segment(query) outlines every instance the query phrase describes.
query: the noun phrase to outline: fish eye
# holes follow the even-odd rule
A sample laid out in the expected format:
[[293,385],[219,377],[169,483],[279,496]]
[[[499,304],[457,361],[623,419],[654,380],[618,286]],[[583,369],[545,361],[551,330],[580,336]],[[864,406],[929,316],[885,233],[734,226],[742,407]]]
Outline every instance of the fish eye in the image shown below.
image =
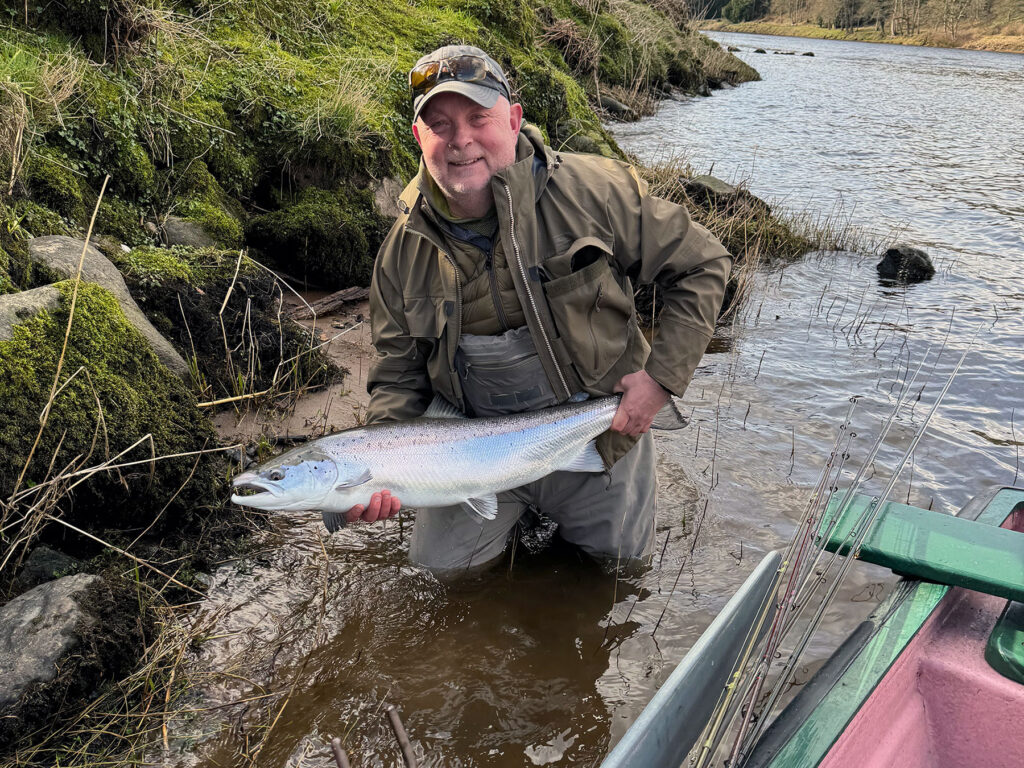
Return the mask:
[[280,469],[274,469],[269,472],[268,478],[274,481],[279,481],[284,479],[285,473]]

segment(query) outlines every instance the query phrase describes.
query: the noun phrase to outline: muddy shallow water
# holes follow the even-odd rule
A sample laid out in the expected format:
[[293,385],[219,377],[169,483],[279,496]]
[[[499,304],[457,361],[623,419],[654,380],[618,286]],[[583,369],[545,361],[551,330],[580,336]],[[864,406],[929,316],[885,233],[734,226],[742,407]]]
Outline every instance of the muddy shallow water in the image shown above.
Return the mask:
[[[255,554],[216,572],[209,601],[194,615],[206,638],[197,648],[192,670],[216,670],[202,700],[207,705],[248,700],[198,717],[188,739],[214,734],[193,752],[190,739],[174,747],[192,754],[182,762],[209,766],[234,764],[330,766],[329,737],[342,736],[355,766],[400,766],[400,752],[383,716],[383,704],[396,703],[424,766],[596,765],[764,553],[786,544],[853,397],[859,394],[850,466],[858,464],[899,395],[899,382],[928,354],[919,382],[920,398],[902,413],[866,479],[864,491],[880,491],[961,352],[970,346],[966,362],[894,492],[894,499],[950,512],[991,484],[1010,484],[1019,473],[1024,421],[1024,229],[1024,180],[1015,172],[988,172],[1000,182],[990,202],[983,193],[960,214],[915,216],[896,188],[865,182],[858,190],[872,228],[908,224],[906,239],[929,247],[939,272],[931,282],[907,287],[880,284],[871,255],[815,253],[795,265],[762,272],[744,309],[718,333],[681,407],[694,417],[689,430],[658,436],[660,488],[656,555],[647,572],[611,574],[558,543],[533,553],[525,546],[489,572],[446,585],[406,562],[408,523],[352,527],[328,538],[317,517],[280,517]],[[769,43],[818,52],[815,58],[745,55],[767,79],[698,102],[666,105],[658,115],[621,132],[622,145],[642,151],[645,129],[662,143],[686,139],[687,124],[728,125],[731,136],[763,129],[747,100],[780,100],[796,87],[825,88],[815,77],[869,78],[880,59],[896,72],[914,69],[922,99],[954,76],[956,86],[985,93],[992,61],[963,51],[930,51],[916,65],[896,46],[868,56],[856,45],[832,49],[822,41],[782,42]],[[796,136],[779,144],[778,194],[801,190],[827,211],[855,159],[800,167],[803,112],[792,125],[776,113],[771,128]],[[868,612],[893,579],[888,572],[859,563],[809,650],[803,676]],[[954,196],[969,180],[921,155],[913,179]],[[831,140],[840,152],[849,126],[833,118]],[[930,126],[942,146],[977,137],[943,134],[941,123]],[[1024,75],[1000,72],[1011,90],[1024,88]],[[804,64],[826,59],[825,76]],[[860,120],[856,142],[873,121]]]

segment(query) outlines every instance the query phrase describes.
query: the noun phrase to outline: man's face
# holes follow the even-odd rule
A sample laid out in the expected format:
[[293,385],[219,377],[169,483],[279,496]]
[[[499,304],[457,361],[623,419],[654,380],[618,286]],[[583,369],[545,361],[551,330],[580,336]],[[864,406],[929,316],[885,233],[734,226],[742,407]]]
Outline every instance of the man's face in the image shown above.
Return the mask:
[[476,213],[482,200],[489,201],[483,213],[490,207],[490,181],[494,174],[514,163],[517,139],[522,121],[522,107],[501,97],[493,108],[484,108],[461,94],[444,93],[436,96],[426,106],[413,126],[413,132],[420,146],[427,169],[457,215],[462,212]]

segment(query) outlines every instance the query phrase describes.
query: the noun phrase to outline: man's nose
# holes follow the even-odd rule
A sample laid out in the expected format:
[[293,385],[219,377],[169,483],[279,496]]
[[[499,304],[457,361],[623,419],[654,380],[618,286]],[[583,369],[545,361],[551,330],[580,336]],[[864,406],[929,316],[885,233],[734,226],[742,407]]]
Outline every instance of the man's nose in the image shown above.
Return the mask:
[[463,148],[471,143],[472,139],[472,134],[469,124],[465,122],[459,121],[453,123],[452,131],[450,136],[449,145],[454,148]]

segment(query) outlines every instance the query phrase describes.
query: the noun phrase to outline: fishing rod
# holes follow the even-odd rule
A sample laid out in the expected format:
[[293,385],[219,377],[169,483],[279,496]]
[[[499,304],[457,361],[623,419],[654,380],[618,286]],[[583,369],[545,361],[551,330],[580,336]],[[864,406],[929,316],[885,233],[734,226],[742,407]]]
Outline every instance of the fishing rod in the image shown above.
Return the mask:
[[[834,581],[830,585],[810,622],[800,638],[796,647],[789,657],[771,694],[762,711],[771,712],[781,694],[787,680],[814,633],[820,625],[825,611],[831,604],[879,513],[893,489],[907,461],[916,448],[962,365],[973,344],[973,339],[962,354],[900,460],[882,494],[874,498],[853,528],[857,533],[848,555],[842,563]],[[737,741],[730,756],[730,765],[734,765],[743,760],[766,726],[767,717],[761,717],[744,744]],[[848,506],[853,496],[849,492],[844,503],[844,508]],[[845,548],[845,541],[837,550]]]
[[[848,432],[854,409],[861,398],[854,397],[839,431],[830,456],[809,501],[800,528],[788,546],[784,569],[790,561],[794,562],[787,585],[777,606],[772,628],[754,672],[750,674],[739,704],[748,713],[741,721],[730,759],[735,760],[737,746],[742,742],[749,727],[754,706],[765,684],[774,659],[782,640],[791,630],[807,605],[806,585],[813,580],[808,577],[816,568],[821,555],[821,548],[811,563],[807,563],[806,553],[810,550],[812,541],[822,541],[817,531],[827,497],[824,491],[832,487],[829,480],[843,436],[847,438],[847,449],[852,436]],[[861,485],[865,468],[873,461],[921,371],[928,356],[927,350],[919,365],[903,387],[897,404],[890,414],[853,481],[850,494],[844,502],[842,512],[851,504],[852,494]],[[836,483],[841,476],[849,450],[843,450],[835,477]],[[708,757],[715,751],[709,750]],[[698,765],[703,764],[703,756]],[[816,535],[810,536],[812,530]]]
[[[758,612],[756,622],[745,643],[744,650],[737,662],[730,680],[715,709],[715,715],[701,736],[702,748],[695,761],[696,766],[700,766],[715,753],[724,735],[724,731],[735,715],[735,706],[746,701],[752,684],[759,678],[766,658],[771,658],[768,652],[762,653],[758,663],[758,672],[756,677],[747,676],[741,693],[736,695],[743,678],[742,670],[746,668],[757,644],[761,628],[774,607],[775,613],[766,645],[771,646],[773,637],[779,632],[779,608],[770,597],[778,592],[777,586],[767,593],[765,601]],[[810,540],[809,533],[815,526],[813,521],[825,489],[830,487],[830,479],[836,458],[840,457],[840,469],[848,452],[840,450],[844,437],[849,441],[849,428],[857,403],[858,398],[852,398],[843,423],[838,431],[831,451],[799,523],[796,535],[791,539],[777,577],[779,584],[788,570],[790,577],[786,591],[790,594],[794,583],[793,576],[797,571]]]
[[[813,560],[806,557],[814,541],[820,541],[819,528],[829,491],[835,487],[845,470],[845,464],[850,454],[850,442],[855,435],[849,429],[856,408],[861,398],[853,397],[844,419],[838,430],[830,453],[811,494],[795,535],[790,541],[778,578],[779,585],[774,592],[782,597],[777,603],[771,629],[764,642],[764,648],[753,670],[744,675],[740,671],[749,663],[755,639],[745,651],[705,736],[702,749],[694,762],[697,767],[706,765],[707,760],[716,753],[727,728],[740,709],[751,712],[764,684],[781,641],[791,630],[807,605],[807,583],[821,582],[823,578],[809,579],[821,558],[821,547]],[[928,357],[927,351],[912,376],[904,382],[897,405],[890,414],[854,480],[851,488],[854,492],[861,484],[865,467],[870,465],[885,439],[899,411],[903,406]],[[745,717],[735,741],[741,741],[749,725],[749,719]],[[766,605],[756,625],[762,626],[771,605]],[[788,571],[784,588],[782,583]]]

